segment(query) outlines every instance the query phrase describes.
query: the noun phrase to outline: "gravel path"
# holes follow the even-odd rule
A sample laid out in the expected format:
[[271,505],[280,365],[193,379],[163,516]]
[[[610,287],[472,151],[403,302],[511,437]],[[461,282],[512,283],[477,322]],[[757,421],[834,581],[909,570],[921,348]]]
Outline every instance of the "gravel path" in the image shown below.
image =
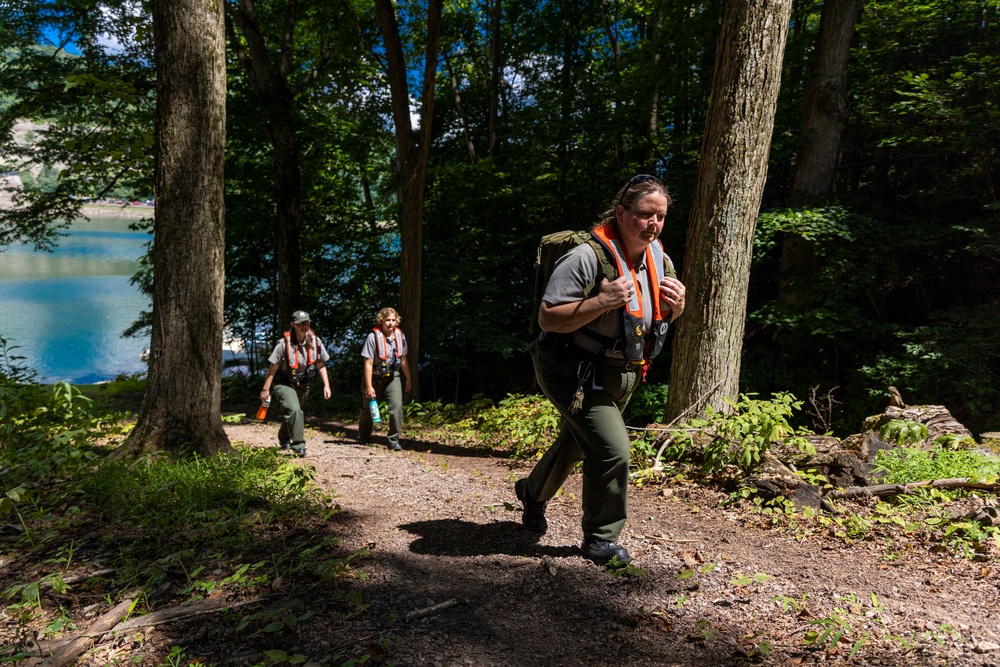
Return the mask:
[[[934,545],[874,538],[849,545],[825,531],[768,527],[766,516],[721,506],[727,496],[684,482],[631,489],[630,518],[621,539],[641,571],[616,577],[579,556],[580,478],[575,474],[548,508],[549,532],[538,539],[522,528],[512,482],[527,473],[529,464],[435,442],[403,437],[403,452],[389,452],[382,437],[369,447],[355,443],[356,424],[313,422],[304,465],[315,466],[317,482],[336,493],[342,511],[333,519],[347,549],[371,548],[372,556],[359,565],[368,577],[358,583],[368,613],[346,622],[331,638],[329,626],[318,619],[300,629],[322,645],[354,641],[356,651],[395,665],[703,665],[776,664],[967,665],[981,667],[1000,666],[1000,626],[996,546],[983,563],[935,552]],[[232,441],[272,447],[276,424],[226,425]],[[806,634],[830,626],[846,628],[841,642],[805,645]],[[407,623],[406,615],[443,603],[453,605]],[[865,636],[854,658],[849,657],[853,646]]]

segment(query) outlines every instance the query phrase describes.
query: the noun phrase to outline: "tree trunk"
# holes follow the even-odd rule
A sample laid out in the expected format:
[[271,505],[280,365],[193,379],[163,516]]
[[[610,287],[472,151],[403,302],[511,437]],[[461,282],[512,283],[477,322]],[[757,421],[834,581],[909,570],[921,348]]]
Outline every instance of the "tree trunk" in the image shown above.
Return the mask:
[[474,143],[472,138],[469,121],[467,117],[462,103],[458,80],[447,56],[444,59],[448,73],[453,95],[456,112],[459,118],[461,125],[471,165],[477,162]]
[[222,0],[177,0],[152,3],[157,85],[155,161],[156,206],[154,227],[152,336],[147,389],[135,429],[120,449],[119,454],[165,450],[175,454],[192,451],[204,456],[233,451],[222,427],[220,407],[222,358],[224,271],[224,206],[223,197],[226,79]]
[[729,410],[723,399],[737,396],[753,235],[764,184],[792,0],[725,0],[699,170],[687,236],[683,280],[687,287],[687,304],[673,346],[673,366],[664,421],[669,421],[692,406],[698,412],[707,404],[718,410]]
[[301,177],[298,142],[293,129],[291,95],[286,102],[274,105],[280,107],[278,116],[268,124],[266,132],[271,142],[274,159],[275,181],[277,185],[276,206],[275,252],[278,282],[276,309],[279,323],[287,322],[295,310],[306,306],[301,303],[301,189]]
[[[615,87],[619,94],[619,99],[615,100],[617,106],[627,108],[627,102],[620,99],[622,82],[621,65],[621,52],[615,32],[612,25],[609,13],[608,0],[601,0],[601,11],[602,23],[607,40],[613,54],[613,67]],[[612,138],[614,161],[621,163],[624,158],[624,144],[622,134],[618,133]]]
[[[276,59],[267,44],[257,16],[254,0],[226,4],[230,44],[267,117],[264,132],[271,148],[274,172],[275,222],[275,241],[274,248],[277,283],[274,326],[279,326],[287,322],[294,310],[304,307],[301,301],[301,172],[299,144],[294,121],[294,94],[287,79],[292,66],[294,27],[297,23],[296,2],[286,4],[284,20],[286,28],[283,32]],[[327,56],[320,54],[319,61],[324,63]],[[241,40],[234,28],[238,28]]]
[[490,71],[491,75],[488,122],[488,152],[491,157],[497,157],[499,150],[498,138],[501,79],[501,40],[502,0],[494,0],[492,11],[490,61]]
[[427,12],[427,32],[425,52],[419,136],[415,136],[410,120],[407,72],[396,16],[391,0],[375,0],[379,26],[386,48],[386,58],[400,174],[400,216],[399,221],[401,248],[400,302],[397,309],[401,316],[403,329],[408,341],[413,398],[419,400],[419,358],[422,287],[422,219],[427,162],[431,142],[438,44],[441,27],[442,0],[429,0]]
[[[649,70],[653,73],[649,95],[648,113],[643,133],[646,139],[646,143],[643,149],[642,161],[645,171],[651,174],[656,173],[656,165],[660,153],[657,149],[658,118],[660,110],[660,78],[658,74],[661,67],[662,53],[654,48]],[[652,41],[657,38],[662,27],[663,19],[662,10],[654,9],[649,21],[648,33],[646,39]]]
[[[856,17],[860,7],[860,0],[825,0],[818,32],[814,67],[805,84],[803,100],[804,114],[800,137],[802,143],[793,173],[792,200],[807,201],[823,199],[831,194],[838,161],[840,140],[848,117],[849,103],[847,84],[847,65]],[[783,241],[781,263],[781,299],[798,308],[807,304],[795,286],[802,285],[817,270],[814,244],[797,234],[788,234]]]

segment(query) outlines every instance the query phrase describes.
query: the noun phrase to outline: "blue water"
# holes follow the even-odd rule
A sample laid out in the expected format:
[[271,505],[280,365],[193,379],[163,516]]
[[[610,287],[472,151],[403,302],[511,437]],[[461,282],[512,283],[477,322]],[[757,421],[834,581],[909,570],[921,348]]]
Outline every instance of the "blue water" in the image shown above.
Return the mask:
[[15,245],[0,253],[0,334],[22,359],[18,363],[36,371],[40,382],[66,381],[77,383],[92,383],[110,380],[120,375],[146,372],[146,365],[139,357],[149,344],[148,336],[123,339],[122,332],[132,324],[141,311],[150,309],[150,302],[129,280],[137,271],[149,237],[148,233],[129,230],[130,219],[97,219],[74,221],[53,252],[38,252],[27,246]]

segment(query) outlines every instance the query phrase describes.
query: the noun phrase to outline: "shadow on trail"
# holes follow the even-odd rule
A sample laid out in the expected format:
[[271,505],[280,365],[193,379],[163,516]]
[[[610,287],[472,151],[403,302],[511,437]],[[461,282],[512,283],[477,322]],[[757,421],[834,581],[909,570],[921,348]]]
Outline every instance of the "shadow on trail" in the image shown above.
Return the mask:
[[566,557],[581,554],[577,547],[541,545],[537,543],[538,537],[525,530],[517,522],[505,521],[482,524],[456,519],[440,519],[414,522],[398,526],[405,531],[420,536],[410,544],[410,551],[419,554],[438,556],[469,557],[503,554],[513,556],[536,557]]
[[[485,458],[503,460],[508,458],[506,454],[489,448],[443,443],[437,440],[425,440],[408,436],[404,425],[400,439],[402,450],[448,456]],[[331,420],[306,419],[306,425],[334,438],[323,440],[327,444],[338,444],[345,440],[358,445],[359,432],[357,423],[347,423]],[[375,430],[371,438],[371,446],[386,448],[387,438],[383,431]]]

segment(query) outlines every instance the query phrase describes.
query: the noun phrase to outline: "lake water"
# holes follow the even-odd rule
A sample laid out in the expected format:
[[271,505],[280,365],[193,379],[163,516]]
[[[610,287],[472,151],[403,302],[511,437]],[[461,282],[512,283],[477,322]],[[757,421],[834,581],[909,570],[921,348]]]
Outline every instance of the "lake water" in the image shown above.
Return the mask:
[[120,375],[146,372],[146,365],[139,357],[149,344],[148,336],[123,339],[122,332],[133,323],[140,311],[151,309],[150,300],[129,282],[138,269],[149,234],[128,229],[133,220],[121,218],[95,218],[74,222],[53,252],[38,252],[24,246],[12,246],[0,253],[0,335],[17,348],[13,353],[25,357],[20,363],[35,370],[42,382],[67,381],[84,384],[110,380]]

